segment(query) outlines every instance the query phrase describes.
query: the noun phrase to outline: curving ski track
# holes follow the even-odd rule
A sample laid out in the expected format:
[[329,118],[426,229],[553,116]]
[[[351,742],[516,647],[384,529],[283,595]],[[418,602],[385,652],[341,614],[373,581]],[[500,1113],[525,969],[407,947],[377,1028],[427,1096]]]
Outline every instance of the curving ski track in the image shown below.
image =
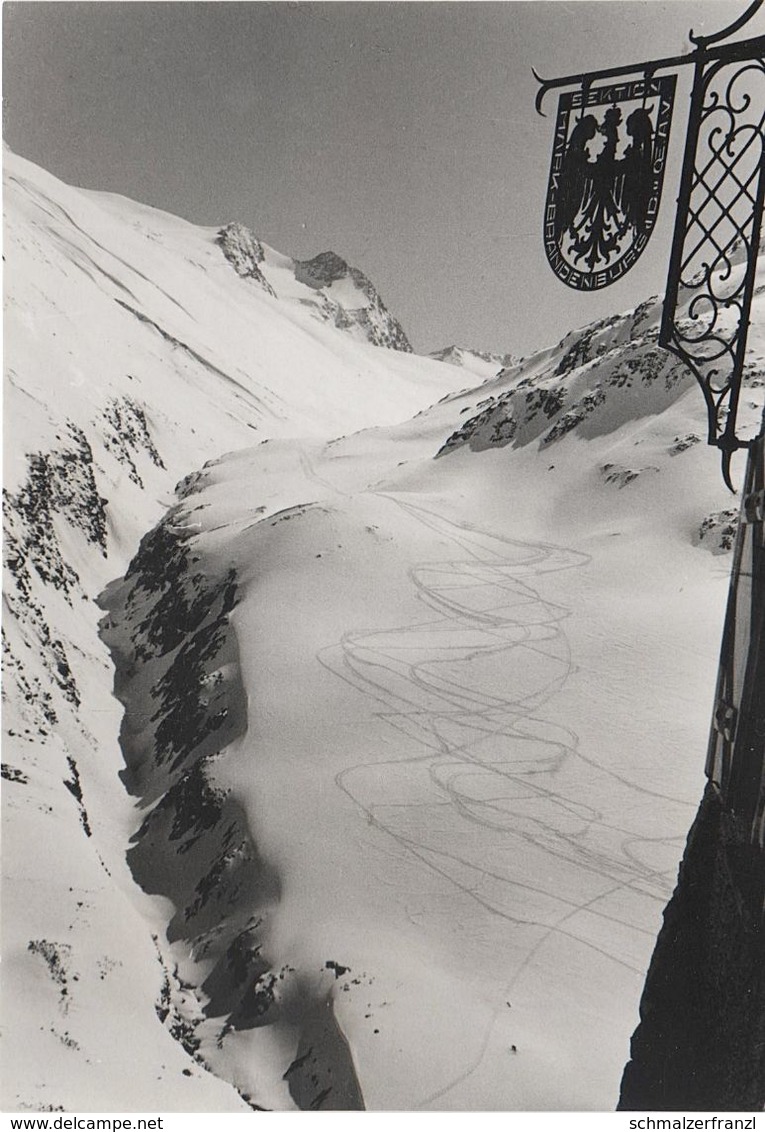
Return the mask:
[[[681,842],[676,838],[646,838],[608,818],[593,800],[621,792],[665,796],[628,779],[580,753],[577,733],[542,713],[575,671],[563,625],[571,610],[543,598],[531,583],[548,573],[579,568],[590,560],[584,553],[541,543],[527,543],[489,534],[466,524],[454,523],[426,507],[390,493],[376,491],[412,519],[454,542],[459,558],[412,567],[407,574],[419,600],[434,613],[433,619],[380,632],[347,631],[338,645],[318,654],[320,664],[380,705],[374,715],[416,742],[422,753],[414,757],[360,763],[338,772],[334,782],[365,815],[366,820],[487,912],[532,935],[503,992],[507,998],[546,941],[556,935],[573,940],[642,978],[645,969],[625,959],[620,941],[626,929],[653,940],[654,932],[597,907],[606,898],[626,888],[663,906],[672,888],[676,868],[655,869],[639,857],[642,847]],[[419,1108],[434,1104],[475,1071],[485,1054],[500,1010],[497,1006],[475,1058],[460,1075],[419,1103]],[[605,928],[595,942],[584,934],[593,917]],[[388,777],[393,778],[395,800],[386,797]],[[332,487],[312,470],[303,462],[312,479]],[[572,790],[572,781],[583,778],[587,784]],[[536,868],[544,856],[551,867]]]

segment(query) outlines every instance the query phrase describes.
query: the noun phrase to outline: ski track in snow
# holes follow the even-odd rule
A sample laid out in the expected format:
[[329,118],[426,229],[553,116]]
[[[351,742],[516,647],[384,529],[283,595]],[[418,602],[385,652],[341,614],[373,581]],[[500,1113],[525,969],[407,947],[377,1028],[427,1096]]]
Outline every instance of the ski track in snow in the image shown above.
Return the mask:
[[[615,779],[623,789],[664,799],[665,795],[627,779],[581,753],[576,732],[539,714],[575,671],[563,625],[572,610],[544,599],[530,583],[548,573],[586,566],[590,556],[571,549],[504,538],[444,518],[432,510],[388,492],[374,491],[418,522],[455,543],[463,557],[413,566],[407,573],[419,600],[437,615],[433,620],[375,632],[346,632],[339,645],[319,652],[317,659],[329,671],[383,706],[374,715],[424,748],[419,757],[362,763],[343,769],[334,780],[373,825],[493,916],[540,931],[504,989],[509,996],[542,946],[554,935],[570,938],[642,978],[645,972],[622,956],[618,939],[594,942],[577,933],[575,920],[582,912],[653,939],[654,933],[596,907],[604,899],[626,889],[663,905],[672,889],[676,869],[653,869],[635,851],[640,845],[679,842],[677,838],[648,838],[608,821],[598,806],[568,796],[565,783],[555,783],[565,769],[600,781]],[[559,861],[601,884],[595,896],[583,900],[563,895],[554,875]],[[475,1072],[485,1055],[500,1007],[496,1008],[475,1058],[465,1071],[416,1107],[432,1105]],[[422,797],[424,778],[433,801],[385,801],[386,771],[400,784],[404,767],[415,797]],[[530,883],[523,860],[525,845],[550,857],[550,885]],[[486,673],[470,671],[488,657],[503,683],[502,690],[486,688]],[[308,477],[333,491],[347,494],[320,477],[305,454],[300,458]],[[508,845],[517,845],[518,867],[509,864]],[[486,865],[492,855],[503,858],[501,868]],[[601,796],[589,786],[579,793]]]

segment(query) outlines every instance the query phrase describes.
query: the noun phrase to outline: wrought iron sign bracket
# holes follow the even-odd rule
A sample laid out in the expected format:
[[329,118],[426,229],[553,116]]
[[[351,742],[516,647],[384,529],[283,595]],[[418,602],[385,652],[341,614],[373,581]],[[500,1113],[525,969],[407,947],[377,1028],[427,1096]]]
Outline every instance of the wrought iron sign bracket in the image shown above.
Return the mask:
[[730,462],[733,451],[750,447],[755,438],[738,434],[737,419],[765,195],[765,36],[723,43],[748,22],[764,2],[754,0],[732,24],[711,36],[689,36],[695,47],[686,54],[548,80],[533,72],[540,85],[535,104],[540,115],[545,94],[560,89],[544,224],[545,251],[553,271],[565,284],[579,290],[593,290],[613,284],[631,269],[650,239],[658,216],[677,76],[663,73],[689,64],[694,67],[693,87],[659,343],[688,366],[701,387],[708,413],[708,442],[722,449],[723,479],[731,490]]
[[[707,61],[735,61],[765,52],[765,35],[716,47],[707,47],[711,43],[716,42],[721,36],[731,34],[733,25],[729,29],[706,38],[694,37],[693,32],[688,35],[690,40],[698,45],[695,50],[680,55],[645,61],[641,63],[569,75],[552,79],[545,79],[532,67],[532,73],[540,86],[535,99],[535,108],[540,116],[547,117],[542,108],[543,99],[551,90],[572,87],[590,86],[596,82],[638,75],[652,77],[657,71],[668,70],[681,66],[696,64],[701,56]],[[747,20],[762,6],[763,0],[757,0],[747,16]],[[736,29],[742,25],[743,20],[736,22]]]
[[743,522],[750,524],[760,524],[765,522],[765,490],[761,489],[745,496],[743,501],[742,516]]

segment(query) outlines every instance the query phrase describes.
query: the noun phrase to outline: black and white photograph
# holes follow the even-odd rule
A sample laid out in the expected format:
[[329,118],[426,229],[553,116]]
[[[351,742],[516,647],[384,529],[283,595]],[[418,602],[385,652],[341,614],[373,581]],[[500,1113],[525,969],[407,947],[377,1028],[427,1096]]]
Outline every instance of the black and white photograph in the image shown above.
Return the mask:
[[328,1113],[623,1114],[620,1129],[647,1127],[640,1114],[717,1114],[715,1129],[752,1129],[765,1101],[765,265],[760,250],[765,180],[765,7],[762,0],[435,0],[176,2],[6,0],[3,6],[3,413],[2,1112],[52,1115]]

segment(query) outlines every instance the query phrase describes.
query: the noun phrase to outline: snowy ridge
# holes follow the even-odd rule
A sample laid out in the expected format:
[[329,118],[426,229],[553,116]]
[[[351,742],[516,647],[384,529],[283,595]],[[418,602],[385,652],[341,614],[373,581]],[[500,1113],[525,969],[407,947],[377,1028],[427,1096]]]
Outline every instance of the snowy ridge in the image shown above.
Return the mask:
[[250,229],[236,221],[219,230],[217,241],[226,258],[240,277],[254,281],[273,297],[290,297],[317,318],[343,331],[356,341],[410,353],[412,348],[402,326],[388,311],[375,287],[359,269],[352,267],[335,252],[324,252],[307,261],[296,261],[280,255],[262,244]]
[[450,345],[439,350],[430,352],[429,356],[445,363],[465,368],[479,377],[494,377],[499,370],[508,368],[516,362],[517,358],[510,354],[503,354],[466,348],[455,345]]
[[[672,355],[657,347],[662,304],[655,297],[626,314],[605,319],[565,336],[556,349],[505,368],[490,387],[493,391],[475,406],[479,411],[446,439],[439,456],[467,443],[474,452],[509,444],[519,447],[538,440],[543,449],[574,430],[583,438],[593,438],[644,416],[653,416],[669,408],[696,384],[692,374]],[[755,360],[750,361],[745,374],[741,420],[742,431],[755,436],[760,424],[765,383],[765,361],[761,342],[755,343]]]
[[[103,405],[104,396],[133,396],[160,426],[178,420],[178,388],[183,388],[189,418],[205,455],[241,441],[245,428],[266,434],[330,434],[339,420],[348,428],[395,420],[435,400],[456,384],[447,369],[425,360],[390,367],[384,350],[363,348],[364,334],[338,335],[318,311],[327,296],[296,280],[294,261],[255,241],[241,226],[205,230],[124,199],[72,189],[20,158],[6,153],[6,254],[10,280],[7,333],[14,347],[8,370],[8,412],[41,442],[52,445],[60,415],[47,411],[51,382],[61,391],[71,418],[82,428]],[[256,267],[278,298],[253,282]],[[353,285],[351,319],[362,293]],[[224,246],[240,266],[237,271],[224,255]],[[343,298],[333,291],[330,297],[339,310]],[[73,333],[88,318],[86,332]],[[218,422],[217,436],[206,422]],[[190,457],[184,470],[199,462]]]
[[[133,406],[107,401],[103,415],[85,431],[70,422],[61,428],[59,447],[29,455],[27,477],[5,497],[6,559],[4,638],[4,905],[5,909],[3,1009],[15,1042],[6,1049],[6,1106],[12,1109],[59,1110],[157,1105],[195,1111],[200,1104],[245,1109],[237,1094],[190,1060],[176,1033],[158,1028],[155,1008],[174,976],[132,895],[134,885],[124,862],[125,808],[119,781],[118,713],[109,707],[109,667],[96,633],[95,591],[113,575],[121,540],[130,536],[130,526],[155,511],[154,501],[114,522],[114,501],[121,497],[127,506],[162,475],[161,459]],[[132,1044],[134,1076],[124,1074],[124,1042]],[[120,496],[115,495],[112,480],[122,477]]]

